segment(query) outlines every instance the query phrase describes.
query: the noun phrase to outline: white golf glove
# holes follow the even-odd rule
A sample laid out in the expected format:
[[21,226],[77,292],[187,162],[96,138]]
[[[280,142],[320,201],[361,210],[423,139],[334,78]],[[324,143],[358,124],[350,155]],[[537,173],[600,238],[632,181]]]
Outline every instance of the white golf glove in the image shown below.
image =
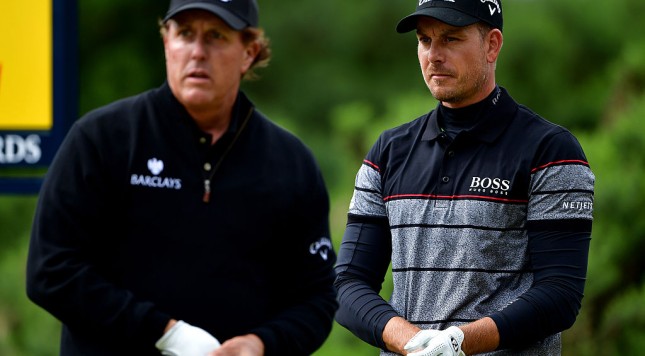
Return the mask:
[[428,345],[431,339],[441,333],[441,330],[428,329],[426,330],[421,330],[416,334],[408,341],[404,347],[404,350],[408,353],[417,352],[425,349]]
[[220,347],[219,341],[203,329],[191,325],[182,321],[178,321],[156,342],[155,346],[160,350],[162,355],[171,356],[203,356],[212,351]]
[[[407,356],[465,356],[465,353],[461,350],[461,346],[464,336],[463,332],[457,326],[452,326],[442,331],[428,330],[423,330],[418,333],[405,345],[404,349],[409,352]],[[428,332],[433,331],[433,333]]]

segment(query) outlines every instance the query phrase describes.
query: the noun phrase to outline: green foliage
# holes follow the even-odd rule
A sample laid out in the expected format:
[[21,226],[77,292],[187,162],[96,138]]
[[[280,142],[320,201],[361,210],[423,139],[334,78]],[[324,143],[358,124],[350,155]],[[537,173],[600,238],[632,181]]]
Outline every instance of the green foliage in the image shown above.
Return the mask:
[[[580,139],[596,177],[595,216],[588,271],[588,279],[581,313],[573,328],[564,333],[564,355],[633,354],[644,348],[645,261],[641,256],[645,246],[645,75],[645,23],[638,17],[645,12],[643,0],[617,0],[601,2],[582,0],[504,0],[504,45],[498,62],[497,79],[516,99],[552,121],[572,129]],[[336,248],[342,236],[355,175],[365,154],[382,131],[401,124],[426,113],[436,105],[422,80],[416,54],[414,33],[398,34],[393,29],[399,19],[413,10],[414,0],[376,2],[369,0],[341,1],[260,0],[261,23],[272,42],[273,54],[271,66],[260,71],[261,80],[244,83],[244,89],[265,114],[303,139],[317,156],[330,191],[332,235]],[[163,49],[156,21],[164,15],[168,1],[148,0],[79,0],[79,113],[83,113],[114,100],[161,84],[165,77]],[[57,355],[60,325],[54,318],[28,301],[24,293],[24,266],[35,197],[0,197],[0,340],[0,355]],[[374,355],[378,353],[336,323],[328,341],[315,355]],[[386,299],[392,289],[389,280],[381,293]]]
[[5,196],[0,196],[0,247],[0,276],[0,341],[0,355],[54,355],[58,349],[59,333],[59,325],[57,321],[40,309],[26,300],[25,291],[25,264],[29,234],[29,230],[36,201],[35,197]]
[[[644,41],[641,35],[645,29],[645,25],[634,18],[634,11],[643,9],[643,3],[636,0],[622,0],[591,3],[585,0],[544,0],[540,1],[505,1],[505,42],[499,62],[499,81],[507,87],[517,100],[533,108],[538,108],[543,116],[570,128],[593,129],[597,123],[599,113],[605,111],[614,89],[608,79],[614,66],[623,66],[623,56],[629,55],[630,47],[642,49]],[[632,30],[626,31],[623,24],[633,25]]]
[[639,350],[642,346],[645,333],[645,278],[645,261],[642,257],[642,252],[645,248],[645,212],[642,208],[645,204],[645,142],[643,135],[645,131],[645,93],[641,92],[640,96],[634,95],[614,118],[599,130],[591,134],[579,136],[596,177],[596,190],[594,206],[594,223],[589,260],[588,279],[581,317],[568,336],[569,348],[578,350],[578,355],[617,354],[630,354],[629,350]]
[[26,198],[18,196],[0,196],[0,231],[0,258],[0,262],[8,254],[14,251],[22,246],[25,239],[25,235],[32,218],[33,210],[35,206],[35,198]]
[[[0,273],[2,277],[0,281],[0,354],[8,356],[17,355],[33,355],[52,356],[57,354],[60,335],[60,324],[48,314],[33,304],[25,301],[25,280],[24,263],[27,253],[25,243],[20,247],[0,260]],[[16,241],[25,241],[29,236],[17,236]],[[29,230],[24,228],[24,232]]]

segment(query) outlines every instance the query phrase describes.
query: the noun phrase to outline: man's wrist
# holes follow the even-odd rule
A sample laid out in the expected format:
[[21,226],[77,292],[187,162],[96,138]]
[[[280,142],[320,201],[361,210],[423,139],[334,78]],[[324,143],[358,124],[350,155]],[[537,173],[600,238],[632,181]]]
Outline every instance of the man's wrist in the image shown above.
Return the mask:
[[383,341],[389,350],[400,354],[404,354],[404,347],[410,339],[416,335],[421,329],[401,317],[397,316],[392,318],[387,322],[383,332]]
[[462,349],[467,355],[495,351],[499,345],[499,335],[497,327],[494,321],[489,316],[468,324],[460,325],[459,327],[463,332],[465,337],[462,345]]

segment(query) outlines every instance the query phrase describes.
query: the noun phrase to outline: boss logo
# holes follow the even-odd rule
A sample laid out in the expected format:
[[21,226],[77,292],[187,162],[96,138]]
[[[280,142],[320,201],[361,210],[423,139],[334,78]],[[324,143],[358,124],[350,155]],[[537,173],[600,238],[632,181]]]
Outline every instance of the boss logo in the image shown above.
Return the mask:
[[511,184],[510,180],[500,179],[502,178],[478,177],[472,177],[470,188],[470,191],[483,192],[493,193],[498,194],[507,195],[509,190],[510,190]]

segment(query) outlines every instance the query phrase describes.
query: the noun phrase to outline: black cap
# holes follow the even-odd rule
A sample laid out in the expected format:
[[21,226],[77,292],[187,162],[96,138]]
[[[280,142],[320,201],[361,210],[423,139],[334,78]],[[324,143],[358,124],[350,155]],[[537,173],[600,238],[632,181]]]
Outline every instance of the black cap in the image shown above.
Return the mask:
[[209,11],[224,20],[230,27],[236,30],[241,30],[247,27],[258,27],[259,22],[258,7],[256,0],[171,0],[169,9],[163,20],[165,22],[180,12],[185,10],[198,9]]
[[501,0],[418,0],[418,5],[415,12],[400,20],[396,27],[396,31],[400,33],[408,32],[416,29],[417,20],[419,16],[428,16],[453,26],[461,27],[466,26],[482,21],[501,31],[503,27],[502,7]]

